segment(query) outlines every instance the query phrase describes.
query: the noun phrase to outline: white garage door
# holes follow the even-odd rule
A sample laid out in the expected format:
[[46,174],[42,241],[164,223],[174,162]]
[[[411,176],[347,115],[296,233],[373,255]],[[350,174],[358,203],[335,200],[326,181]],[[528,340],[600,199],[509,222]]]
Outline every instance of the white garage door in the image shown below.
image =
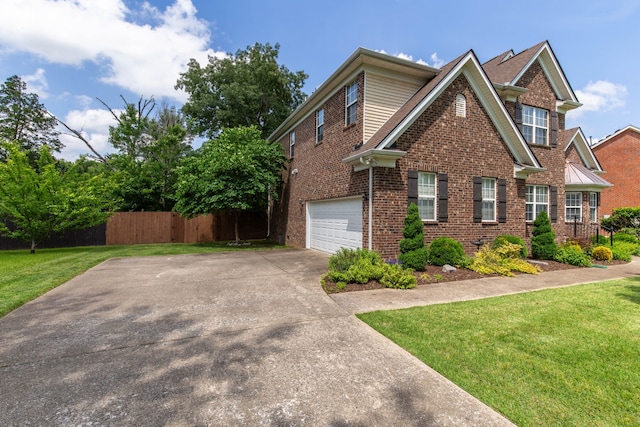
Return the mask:
[[331,253],[338,251],[341,247],[352,248],[362,248],[362,197],[348,199],[337,199],[307,203],[307,247]]

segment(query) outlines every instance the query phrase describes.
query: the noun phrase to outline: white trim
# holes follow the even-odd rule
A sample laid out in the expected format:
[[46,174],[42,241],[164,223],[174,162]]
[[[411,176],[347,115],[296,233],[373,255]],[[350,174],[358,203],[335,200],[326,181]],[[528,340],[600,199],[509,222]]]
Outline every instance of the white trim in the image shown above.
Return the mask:
[[[385,149],[394,143],[462,72],[480,100],[485,110],[490,117],[518,163],[528,164],[535,168],[542,168],[540,165],[507,112],[503,103],[472,52],[469,52],[445,77],[402,121],[398,126],[383,139],[376,149]],[[486,91],[493,101],[493,105],[489,105]],[[481,89],[478,79],[484,84]],[[496,107],[501,114],[496,113]],[[471,72],[475,70],[475,77]],[[473,64],[468,67],[467,64]],[[515,141],[515,145],[511,142]],[[471,67],[471,70],[466,69]]]
[[[564,148],[565,153],[571,145],[575,145],[578,154],[584,165],[597,174],[602,174],[604,172],[586,138],[581,128],[578,128],[565,147]],[[640,130],[638,130],[639,134]]]
[[627,125],[627,126],[614,132],[613,134],[609,135],[604,138],[600,140],[589,148],[593,149],[601,145],[628,130],[635,131],[633,132],[640,133],[640,128],[637,127],[632,125]]

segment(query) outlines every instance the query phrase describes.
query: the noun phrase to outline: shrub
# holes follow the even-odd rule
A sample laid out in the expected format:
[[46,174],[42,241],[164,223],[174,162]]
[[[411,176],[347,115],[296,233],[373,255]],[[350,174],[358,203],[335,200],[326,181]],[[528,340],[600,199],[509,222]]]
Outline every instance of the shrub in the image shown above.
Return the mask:
[[540,272],[540,268],[527,262],[520,258],[521,245],[505,242],[495,249],[485,246],[478,251],[469,266],[470,269],[481,274],[499,274],[505,276],[513,276],[512,270],[531,274],[536,274]]
[[427,259],[430,264],[440,266],[447,264],[458,266],[466,264],[466,257],[461,243],[454,239],[446,237],[441,237],[433,240],[430,245],[428,251],[428,257]]
[[424,271],[427,260],[427,251],[424,244],[424,225],[419,215],[418,207],[415,203],[411,203],[408,208],[408,213],[404,220],[403,234],[404,238],[399,242],[400,250],[399,260],[405,267],[420,271]]
[[496,249],[502,246],[506,243],[509,243],[519,245],[521,246],[519,253],[520,258],[526,258],[528,254],[526,245],[523,239],[517,236],[511,235],[500,235],[495,238],[493,244],[493,249]]
[[613,254],[611,249],[607,247],[603,246],[598,246],[594,248],[593,247],[591,254],[592,258],[598,261],[609,261],[613,258]]
[[427,248],[423,247],[416,250],[409,252],[400,255],[400,259],[403,267],[408,268],[419,271],[424,271],[427,261],[428,257],[428,253]]
[[383,274],[385,264],[380,259],[361,257],[356,263],[352,264],[347,272],[347,282],[365,284],[372,280],[380,280]]
[[618,260],[627,261],[631,261],[631,256],[635,254],[636,256],[640,247],[638,244],[631,243],[623,241],[615,242],[614,241],[614,245],[611,249],[613,254],[613,259]]
[[604,245],[608,244],[610,240],[606,236],[602,235],[595,235],[592,240],[593,244],[600,245]]
[[554,259],[555,254],[557,249],[557,245],[555,241],[555,233],[554,233],[546,211],[541,211],[538,215],[533,223],[532,237],[531,241],[532,249],[532,256],[537,259]]
[[619,233],[615,233],[613,238],[614,242],[624,242],[636,244],[638,243],[638,239],[634,235],[626,233],[620,232]]
[[618,246],[613,246],[612,251],[613,259],[617,260],[626,261],[628,262],[631,261],[631,254],[625,248]]
[[567,264],[578,266],[590,266],[591,264],[589,257],[585,254],[580,246],[576,244],[566,244],[568,245],[563,245],[557,248],[554,258],[556,261]]
[[342,282],[349,283],[367,283],[371,280],[379,280],[382,275],[384,263],[381,257],[375,251],[371,251],[367,249],[350,249],[342,248],[329,258],[329,278],[336,283]]
[[387,288],[408,289],[416,287],[417,283],[417,279],[413,273],[412,269],[403,268],[397,264],[392,265],[385,265],[384,269],[384,273],[380,279],[380,283]]

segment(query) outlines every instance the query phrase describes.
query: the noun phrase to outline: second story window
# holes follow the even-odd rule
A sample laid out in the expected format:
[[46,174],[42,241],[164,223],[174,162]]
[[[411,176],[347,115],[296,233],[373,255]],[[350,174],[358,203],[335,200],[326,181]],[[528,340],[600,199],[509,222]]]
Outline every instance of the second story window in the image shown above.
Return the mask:
[[357,81],[347,86],[346,91],[346,125],[349,125],[355,122],[357,118],[357,111],[358,89],[358,85]]
[[289,135],[290,145],[290,158],[293,158],[294,156],[295,137],[295,131],[291,131]]
[[528,143],[532,143],[540,145],[548,145],[548,111],[530,106],[522,105],[522,130],[524,138]]
[[316,113],[316,143],[320,143],[323,139],[324,127],[324,108],[320,108]]

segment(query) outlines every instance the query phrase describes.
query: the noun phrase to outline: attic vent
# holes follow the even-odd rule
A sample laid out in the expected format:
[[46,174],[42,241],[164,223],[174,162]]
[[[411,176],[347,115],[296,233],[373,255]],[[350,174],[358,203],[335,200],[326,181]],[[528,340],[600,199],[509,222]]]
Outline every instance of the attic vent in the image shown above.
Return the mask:
[[464,95],[460,94],[457,94],[455,100],[456,117],[466,117],[466,99]]

